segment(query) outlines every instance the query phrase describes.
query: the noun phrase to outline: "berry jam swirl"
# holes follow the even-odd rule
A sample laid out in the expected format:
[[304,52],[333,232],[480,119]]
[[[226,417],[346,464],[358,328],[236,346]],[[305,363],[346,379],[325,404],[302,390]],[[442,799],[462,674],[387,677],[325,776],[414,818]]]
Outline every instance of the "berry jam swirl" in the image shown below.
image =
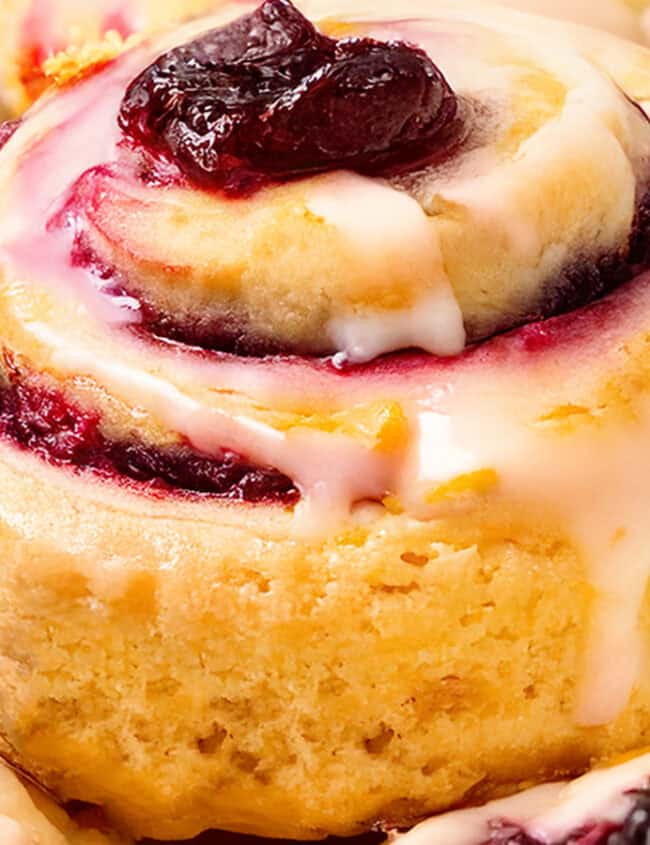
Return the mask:
[[[172,439],[181,438],[200,454],[227,453],[254,469],[272,467],[300,493],[342,487],[343,508],[392,493],[411,445],[412,407],[394,407],[383,390],[359,411],[338,395],[340,371],[360,380],[371,362],[392,353],[421,348],[425,367],[439,373],[471,344],[526,324],[518,338],[542,337],[553,329],[530,322],[580,307],[616,288],[648,262],[647,187],[650,177],[650,128],[614,58],[603,69],[569,41],[549,47],[548,33],[519,18],[495,25],[474,11],[433,17],[418,7],[400,20],[390,20],[385,8],[362,22],[342,8],[340,21],[315,12],[313,24],[285,0],[272,0],[238,18],[241,6],[142,42],[92,73],[86,72],[37,104],[0,152],[0,193],[11,200],[12,213],[0,218],[0,265],[12,295],[4,299],[9,350],[42,369],[87,377],[128,406],[142,409]],[[333,384],[334,408],[317,391],[295,386],[305,373]],[[288,385],[301,397],[276,412],[276,398]],[[313,465],[302,457],[330,450],[345,458]],[[194,379],[200,367],[210,384]],[[163,466],[161,479],[179,473]],[[263,399],[254,393],[263,380]]]
[[150,151],[175,163],[184,175],[199,185],[221,189],[230,195],[243,195],[270,181],[341,168],[376,174],[387,174],[430,161],[449,147],[458,103],[446,80],[424,51],[403,43],[375,41],[367,38],[332,39],[322,34],[287,0],[268,0],[256,11],[163,55],[131,83],[122,102],[118,121],[127,136]]
[[151,494],[194,494],[245,503],[294,505],[300,496],[291,480],[272,469],[253,465],[241,456],[225,450],[219,457],[201,454],[184,442],[174,446],[158,446],[133,439],[115,440],[103,434],[101,416],[98,412],[85,410],[66,396],[63,390],[47,385],[38,379],[17,369],[8,355],[4,357],[8,375],[0,387],[0,436],[22,449],[33,453],[54,466],[92,473],[102,478],[132,483],[136,488]]
[[[519,43],[471,22],[451,24],[436,19],[366,22],[322,21],[319,28],[286,0],[271,0],[237,19],[210,19],[122,56],[87,86],[109,84],[111,106],[96,110],[102,133],[115,140],[107,153],[91,158],[44,203],[53,240],[64,229],[70,263],[89,279],[99,299],[110,302],[138,336],[247,357],[286,355],[335,358],[338,365],[366,362],[387,353],[415,347],[445,357],[501,332],[582,307],[610,292],[648,265],[648,202],[650,125],[643,111],[611,81],[618,69],[579,61],[569,48],[563,60],[529,29]],[[62,146],[97,130],[90,101],[87,118]]]

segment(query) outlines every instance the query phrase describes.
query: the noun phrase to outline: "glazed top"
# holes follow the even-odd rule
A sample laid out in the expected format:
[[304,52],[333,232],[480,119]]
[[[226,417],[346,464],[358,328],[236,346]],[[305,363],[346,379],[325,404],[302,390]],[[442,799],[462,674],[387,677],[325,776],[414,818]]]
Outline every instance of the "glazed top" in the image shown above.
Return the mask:
[[[183,143],[161,157],[137,128],[145,123],[123,99],[128,85],[162,54],[179,44],[184,46],[172,54],[176,89],[185,65],[198,63],[203,38],[246,9],[240,5],[151,41],[116,60],[104,72],[39,105],[12,140],[0,164],[0,177],[28,196],[22,228],[1,236],[18,276],[34,277],[39,260],[53,268],[54,253],[74,236],[78,263],[97,264],[125,285],[96,283],[93,295],[119,321],[149,322],[156,334],[228,351],[339,355],[338,361],[360,362],[397,349],[417,347],[438,355],[458,354],[467,342],[585,303],[613,287],[645,259],[645,215],[650,127],[644,114],[617,86],[585,38],[553,28],[553,38],[518,15],[440,5],[435,14],[421,15],[416,2],[412,14],[400,21],[382,19],[379,11],[323,9],[318,39],[357,47],[362,37],[415,56],[415,45],[428,54],[438,96],[442,90],[453,111],[438,102],[422,120],[437,131],[415,128],[421,143],[396,159],[401,166],[373,168],[366,146],[357,156],[342,154],[287,181],[281,179],[235,201],[208,181],[198,186],[183,162]],[[367,133],[405,97],[406,88],[377,82],[364,55],[347,61],[353,72],[371,79],[360,94],[342,93],[340,59],[333,63],[339,95],[322,95],[325,74],[320,65],[316,95],[297,97],[298,83],[275,93],[291,103],[261,114],[271,140],[270,160],[278,159],[284,119],[317,137],[327,131],[312,115],[327,112],[353,149],[364,120]],[[174,127],[194,136],[197,161],[214,142],[214,135],[196,130],[201,121],[216,125],[225,118],[199,102],[189,127],[162,105]],[[49,237],[25,259],[20,248],[44,225]],[[216,91],[207,70],[194,68],[194,89]],[[404,127],[422,115],[422,103],[396,116]],[[259,126],[229,130],[236,139],[250,133],[259,147]],[[152,134],[166,132],[154,110]],[[36,160],[49,170],[47,183],[32,164]],[[116,286],[127,288],[121,300],[113,295]],[[56,276],[70,276],[62,266]]]

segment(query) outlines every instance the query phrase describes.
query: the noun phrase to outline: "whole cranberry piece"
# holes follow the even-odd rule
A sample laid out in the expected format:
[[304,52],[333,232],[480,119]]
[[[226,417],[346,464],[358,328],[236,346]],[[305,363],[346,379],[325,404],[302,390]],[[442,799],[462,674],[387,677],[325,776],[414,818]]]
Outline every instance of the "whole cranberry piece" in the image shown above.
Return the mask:
[[322,35],[288,0],[268,0],[256,11],[161,56],[130,84],[120,108],[119,124],[128,137],[152,152],[176,163],[184,175],[199,184],[237,194],[250,192],[264,183],[342,167],[379,174],[419,164],[438,155],[448,145],[457,113],[457,100],[443,76],[423,51],[404,43],[352,38],[337,40]]

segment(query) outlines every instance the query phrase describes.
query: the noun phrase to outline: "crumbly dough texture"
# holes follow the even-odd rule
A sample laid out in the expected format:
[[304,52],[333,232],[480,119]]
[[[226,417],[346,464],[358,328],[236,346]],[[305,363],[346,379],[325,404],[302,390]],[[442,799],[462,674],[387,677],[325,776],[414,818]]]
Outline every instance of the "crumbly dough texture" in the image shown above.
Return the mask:
[[[0,752],[61,798],[99,803],[117,826],[135,837],[187,838],[210,826],[269,836],[311,839],[362,832],[377,824],[406,825],[440,809],[491,798],[539,781],[584,771],[592,761],[647,744],[650,727],[650,673],[642,672],[627,705],[614,721],[599,727],[578,727],[574,711],[595,598],[586,560],[558,516],[533,502],[501,496],[489,472],[435,492],[436,517],[418,520],[393,499],[361,503],[323,533],[298,531],[293,513],[277,508],[147,496],[125,487],[66,472],[3,442],[0,452]],[[14,277],[0,264],[0,330],[5,346],[25,365],[102,411],[109,432],[132,433],[159,444],[180,438],[149,396],[154,377],[199,405],[285,432],[293,428],[333,438],[343,433],[372,454],[399,452],[412,434],[401,408],[405,374],[378,386],[350,376],[344,395],[312,375],[267,380],[260,362],[239,362],[230,381],[211,386],[177,353],[134,343],[87,315],[72,298]],[[550,438],[581,437],[585,426],[616,435],[650,396],[650,303],[646,295],[622,311],[615,326],[527,365],[518,388],[527,401],[524,425],[544,426]],[[570,30],[567,37],[636,99],[650,100],[650,58],[644,48]],[[506,346],[502,355],[472,358],[476,378],[466,390],[480,414],[479,386],[496,392],[524,361]],[[44,111],[32,115],[3,150],[0,165],[0,216],[12,214],[10,186],[24,138],[39,128]],[[311,3],[316,16],[385,16],[391,3]],[[142,377],[137,399],[89,361],[95,358]],[[191,224],[205,198],[191,195],[177,213]],[[650,602],[645,598],[640,623],[646,643],[650,635]],[[411,1],[412,13],[431,10],[431,0]],[[166,243],[149,227],[153,248]],[[52,338],[65,337],[63,350]]]

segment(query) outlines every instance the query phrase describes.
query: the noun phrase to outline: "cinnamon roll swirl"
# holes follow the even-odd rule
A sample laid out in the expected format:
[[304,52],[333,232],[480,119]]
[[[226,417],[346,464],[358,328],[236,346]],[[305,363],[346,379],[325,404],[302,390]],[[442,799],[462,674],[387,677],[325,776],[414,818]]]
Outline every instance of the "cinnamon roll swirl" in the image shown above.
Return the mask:
[[134,837],[183,838],[209,827],[307,839],[411,823],[427,814],[586,770],[592,760],[643,746],[650,724],[648,560],[650,381],[649,318],[650,52],[604,34],[465,0],[407,0],[397,20],[390,0],[310,0],[297,9],[286,0],[267,0],[259,9],[241,2],[135,45],[109,61],[74,69],[19,122],[5,127],[0,155],[0,534],[0,749],[59,797],[96,803]]

